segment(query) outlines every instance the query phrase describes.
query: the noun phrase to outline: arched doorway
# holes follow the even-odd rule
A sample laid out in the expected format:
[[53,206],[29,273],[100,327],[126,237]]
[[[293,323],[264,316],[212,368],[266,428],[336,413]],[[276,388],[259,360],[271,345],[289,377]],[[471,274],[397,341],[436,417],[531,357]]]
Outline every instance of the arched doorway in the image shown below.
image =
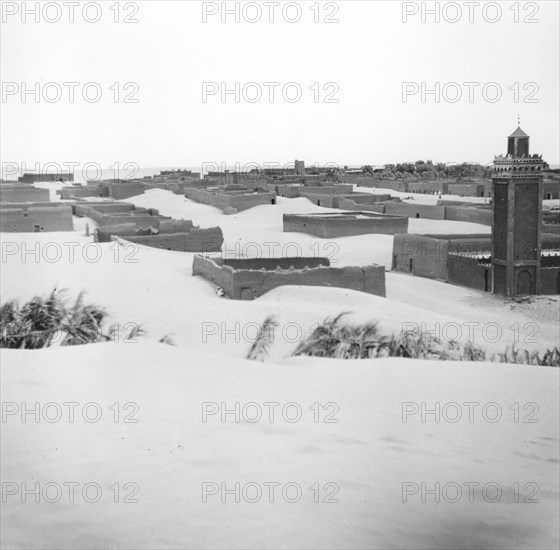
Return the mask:
[[529,295],[534,294],[532,274],[527,270],[522,270],[517,274],[516,294],[521,295]]

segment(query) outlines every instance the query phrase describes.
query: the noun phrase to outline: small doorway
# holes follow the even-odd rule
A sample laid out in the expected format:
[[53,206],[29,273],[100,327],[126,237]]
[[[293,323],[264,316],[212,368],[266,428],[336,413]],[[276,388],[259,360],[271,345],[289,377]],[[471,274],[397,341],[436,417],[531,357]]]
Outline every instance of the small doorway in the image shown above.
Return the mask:
[[254,297],[252,289],[249,287],[242,287],[240,290],[240,298],[243,300],[252,300]]
[[516,294],[519,295],[530,295],[534,294],[533,282],[531,273],[527,270],[523,270],[518,273],[517,277]]

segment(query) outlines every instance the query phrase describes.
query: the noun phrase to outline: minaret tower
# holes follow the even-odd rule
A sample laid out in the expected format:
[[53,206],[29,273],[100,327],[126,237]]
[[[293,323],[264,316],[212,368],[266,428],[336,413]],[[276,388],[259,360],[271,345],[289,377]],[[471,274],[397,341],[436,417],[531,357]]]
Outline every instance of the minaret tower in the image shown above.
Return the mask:
[[493,196],[492,253],[493,293],[510,297],[539,294],[541,286],[540,279],[542,210],[542,174],[543,166],[542,155],[529,155],[529,137],[519,126],[508,138],[507,156],[499,155],[495,157],[492,178]]

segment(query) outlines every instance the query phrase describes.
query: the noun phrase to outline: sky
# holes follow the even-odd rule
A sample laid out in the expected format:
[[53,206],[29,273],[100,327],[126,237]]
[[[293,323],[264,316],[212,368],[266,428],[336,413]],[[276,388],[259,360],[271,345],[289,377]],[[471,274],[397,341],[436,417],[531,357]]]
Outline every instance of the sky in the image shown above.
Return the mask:
[[143,167],[216,165],[284,165],[300,158],[309,165],[331,163],[354,166],[425,160],[440,162],[491,162],[495,154],[506,152],[506,137],[516,128],[519,115],[522,127],[531,137],[531,150],[553,165],[559,164],[559,2],[407,2],[375,0],[324,2],[200,2],[195,0],[115,2],[111,0],[76,4],[72,22],[69,2],[2,2],[0,52],[2,88],[0,150],[3,172],[14,165],[97,164],[103,168],[130,163]]

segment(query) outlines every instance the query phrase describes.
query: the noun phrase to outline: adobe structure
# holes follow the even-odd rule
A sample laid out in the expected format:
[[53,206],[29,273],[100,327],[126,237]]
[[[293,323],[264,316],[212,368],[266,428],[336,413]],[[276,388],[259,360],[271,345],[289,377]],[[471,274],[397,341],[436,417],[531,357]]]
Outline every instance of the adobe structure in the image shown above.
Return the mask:
[[72,209],[67,205],[60,203],[51,203],[48,189],[37,188],[31,185],[23,184],[9,184],[1,183],[0,188],[0,231],[7,232],[39,232],[62,231],[73,231]]
[[368,212],[339,212],[335,213],[305,214],[283,214],[283,232],[294,232],[311,234],[323,238],[332,238],[368,234],[379,234],[394,235],[408,232],[408,217],[394,216]]
[[323,182],[319,185],[285,184],[268,184],[269,189],[274,189],[278,195],[287,198],[305,197],[319,206],[344,210],[366,211],[411,218],[420,218],[440,220],[462,221],[487,225],[491,225],[492,213],[490,205],[440,200],[437,205],[417,204],[413,201],[406,202],[387,193],[372,194],[368,193],[352,192],[353,184],[334,184],[327,182]]
[[150,208],[137,208],[131,203],[107,200],[105,201],[90,201],[76,202],[72,204],[72,209],[75,215],[82,217],[88,217],[92,219],[100,226],[114,226],[129,223],[133,223],[138,227],[145,228],[156,227],[161,220],[168,220],[172,218],[159,215],[158,210]]
[[417,204],[413,202],[406,202],[396,198],[387,199],[387,195],[371,195],[371,199],[366,196],[361,196],[357,193],[353,195],[346,195],[339,200],[338,207],[342,210],[353,210],[368,211],[405,217],[441,220],[460,221],[485,225],[491,225],[492,215],[491,206],[486,204],[477,204],[455,201],[440,200],[437,205]]
[[[393,249],[392,270],[490,292],[492,291],[491,236],[483,234],[429,235],[395,235]],[[560,236],[551,234],[542,234],[541,276],[543,287],[542,294],[556,294],[560,292],[560,256],[558,250],[560,246]]]
[[382,203],[392,200],[400,203],[400,199],[391,199],[391,194],[374,194],[366,193],[362,194],[358,193],[352,193],[354,194],[341,196],[338,202],[338,207],[342,210],[348,210],[367,211],[380,213],[384,213],[385,209],[385,205]]
[[72,210],[70,206],[59,203],[0,203],[0,231],[5,232],[38,232],[73,231],[73,223]]
[[365,176],[367,175],[359,174],[347,174],[339,176],[338,179],[340,183],[349,183],[357,185],[359,187],[389,189],[401,192],[409,192],[408,184],[405,180],[378,178],[380,177]]
[[220,227],[207,228],[203,229],[194,226],[191,220],[175,220],[159,220],[156,226],[144,229],[133,223],[122,224],[115,226],[104,226],[95,230],[95,238],[96,242],[108,242],[117,238],[123,238],[128,241],[142,245],[171,251],[192,252],[220,252],[223,242],[223,234]]
[[203,189],[193,188],[185,188],[185,196],[192,201],[222,209],[225,214],[232,214],[261,205],[272,205],[276,204],[276,193],[260,189],[251,190],[243,186],[237,185],[228,185],[230,186]]
[[492,237],[479,235],[397,235],[394,240],[392,269],[426,277],[433,278],[510,297],[538,294],[560,294],[560,235],[556,233],[544,233],[552,224],[543,224],[542,205],[542,172],[544,164],[540,155],[529,156],[529,136],[519,128],[508,137],[508,154],[496,156],[494,164],[493,182]]
[[362,267],[352,267],[332,268],[327,258],[310,258],[298,257],[290,258],[224,259],[215,257],[196,255],[193,262],[193,276],[200,276],[222,288],[227,297],[240,300],[251,300],[266,293],[276,287],[285,285],[306,286],[324,286],[350,289],[385,297],[385,267],[374,264]]
[[201,229],[193,224],[191,220],[176,220],[165,216],[161,216],[156,209],[146,208],[138,208],[129,203],[106,199],[98,201],[75,201],[69,204],[76,215],[82,217],[87,216],[99,224],[94,233],[94,241],[99,242],[107,242],[121,238],[146,246],[168,250],[187,252],[217,252],[221,250],[223,240],[223,233],[219,227]]
[[25,183],[48,182],[60,182],[67,181],[71,182],[74,181],[74,173],[24,173],[23,176],[19,177],[18,181]]
[[32,185],[16,184],[0,184],[0,202],[12,203],[33,202],[50,202],[50,195],[48,189],[37,188]]
[[130,197],[144,194],[145,190],[145,185],[140,182],[132,181],[121,181],[109,180],[111,181],[88,182],[87,186],[79,185],[75,185],[61,188],[58,192],[63,200],[68,200],[87,197],[95,197],[104,198],[109,197],[118,200],[123,200]]

